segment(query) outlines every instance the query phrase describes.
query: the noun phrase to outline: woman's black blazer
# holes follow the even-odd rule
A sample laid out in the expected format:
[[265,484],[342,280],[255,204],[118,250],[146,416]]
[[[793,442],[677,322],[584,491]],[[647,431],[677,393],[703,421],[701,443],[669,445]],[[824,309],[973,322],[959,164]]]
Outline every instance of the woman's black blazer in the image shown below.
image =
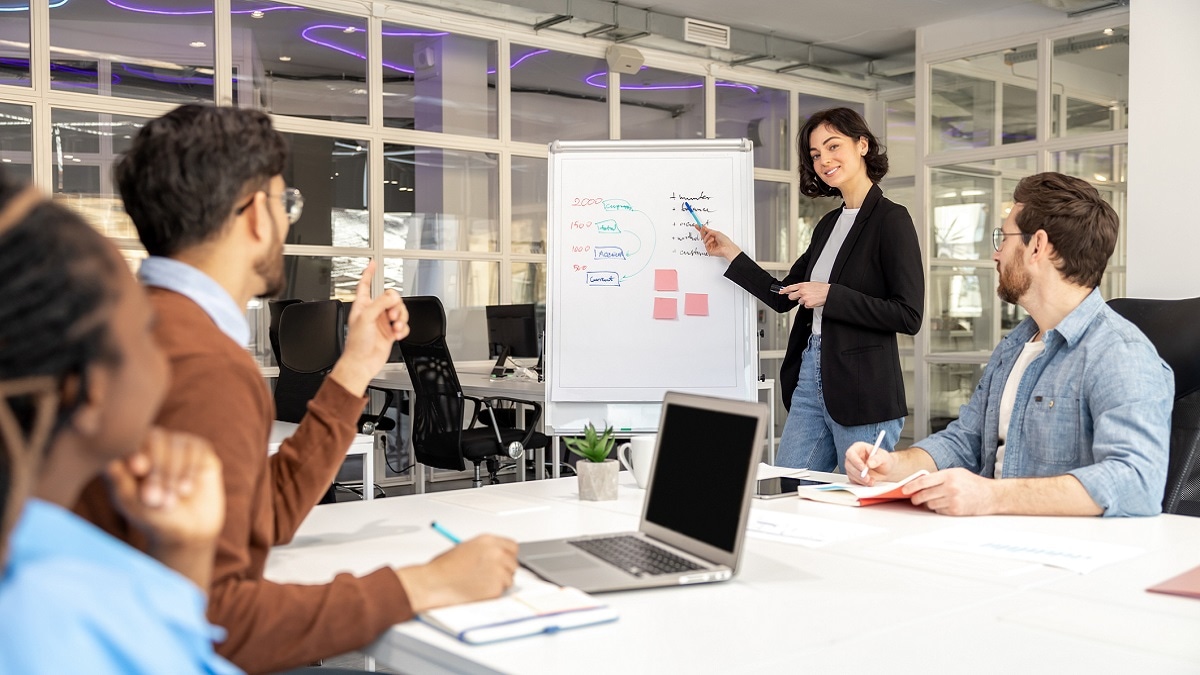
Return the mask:
[[[831,285],[823,313],[821,369],[825,403],[831,418],[845,426],[875,423],[906,416],[907,410],[896,333],[915,334],[921,326],[924,301],[924,277],[917,234],[907,209],[885,198],[877,184],[871,188],[835,260],[830,277]],[[779,312],[787,312],[799,304],[769,290],[776,279],[743,253],[732,262],[724,275]],[[802,354],[812,330],[813,311],[800,306],[780,371],[780,381],[784,404],[789,408],[797,385]],[[842,209],[834,209],[817,223],[809,249],[795,262],[781,284],[788,285],[811,280],[812,269],[827,242]]]

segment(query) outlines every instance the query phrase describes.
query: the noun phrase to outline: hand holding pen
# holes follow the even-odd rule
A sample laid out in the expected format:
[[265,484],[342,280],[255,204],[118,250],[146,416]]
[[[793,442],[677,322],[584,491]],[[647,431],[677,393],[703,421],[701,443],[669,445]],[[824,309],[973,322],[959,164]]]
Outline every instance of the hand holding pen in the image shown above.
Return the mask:
[[874,466],[870,463],[876,456],[885,436],[885,431],[881,429],[873,446],[863,442],[856,442],[848,448],[845,459],[845,466],[846,474],[851,482],[866,485],[873,485],[875,477],[887,477],[893,468],[893,461],[891,453],[886,451],[876,459]]
[[709,255],[724,258],[730,262],[739,255],[742,251],[723,233],[706,226],[688,203],[684,201],[684,207],[695,221],[706,250]]
[[482,535],[463,541],[435,522],[430,526],[455,545],[425,564],[395,569],[408,598],[409,603],[415,613],[428,609],[497,597],[512,585],[514,573],[517,567],[518,544],[509,539],[492,535]]

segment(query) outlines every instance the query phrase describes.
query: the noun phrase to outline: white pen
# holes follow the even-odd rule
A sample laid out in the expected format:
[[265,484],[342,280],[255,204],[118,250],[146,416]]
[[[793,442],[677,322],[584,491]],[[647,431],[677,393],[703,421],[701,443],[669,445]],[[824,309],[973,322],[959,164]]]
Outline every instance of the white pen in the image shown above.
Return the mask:
[[881,429],[871,450],[867,457],[860,475],[860,478],[866,478],[868,473],[868,467],[867,463],[878,450],[885,435],[885,430]]

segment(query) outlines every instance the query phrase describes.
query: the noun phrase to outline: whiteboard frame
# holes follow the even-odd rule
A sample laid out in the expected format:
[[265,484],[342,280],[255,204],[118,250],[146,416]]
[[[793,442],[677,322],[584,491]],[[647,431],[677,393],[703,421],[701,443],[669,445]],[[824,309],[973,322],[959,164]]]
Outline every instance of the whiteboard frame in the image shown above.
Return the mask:
[[[554,271],[560,263],[556,230],[564,222],[563,201],[556,188],[561,169],[558,162],[564,157],[585,154],[605,156],[621,153],[662,151],[672,153],[700,152],[708,154],[726,152],[735,158],[734,191],[742,196],[736,216],[726,232],[752,260],[755,255],[753,142],[743,139],[558,141],[549,144],[547,200],[547,291],[544,360],[546,390],[545,423],[548,433],[559,435],[580,432],[588,422],[613,426],[619,434],[657,432],[661,410],[661,399],[644,401],[604,400],[602,392],[597,401],[555,401],[553,346],[558,307]],[[681,391],[754,401],[758,400],[759,361],[754,299],[747,293],[736,293],[735,315],[741,319],[744,349],[730,356],[742,360],[738,365],[741,374],[736,389],[677,389]]]

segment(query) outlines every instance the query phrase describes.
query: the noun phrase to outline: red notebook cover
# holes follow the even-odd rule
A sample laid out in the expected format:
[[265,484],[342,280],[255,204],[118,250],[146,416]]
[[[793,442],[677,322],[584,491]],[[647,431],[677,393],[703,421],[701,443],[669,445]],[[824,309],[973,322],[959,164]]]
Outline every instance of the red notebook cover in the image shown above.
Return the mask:
[[1177,576],[1173,577],[1147,589],[1151,592],[1170,594],[1200,599],[1200,566]]

